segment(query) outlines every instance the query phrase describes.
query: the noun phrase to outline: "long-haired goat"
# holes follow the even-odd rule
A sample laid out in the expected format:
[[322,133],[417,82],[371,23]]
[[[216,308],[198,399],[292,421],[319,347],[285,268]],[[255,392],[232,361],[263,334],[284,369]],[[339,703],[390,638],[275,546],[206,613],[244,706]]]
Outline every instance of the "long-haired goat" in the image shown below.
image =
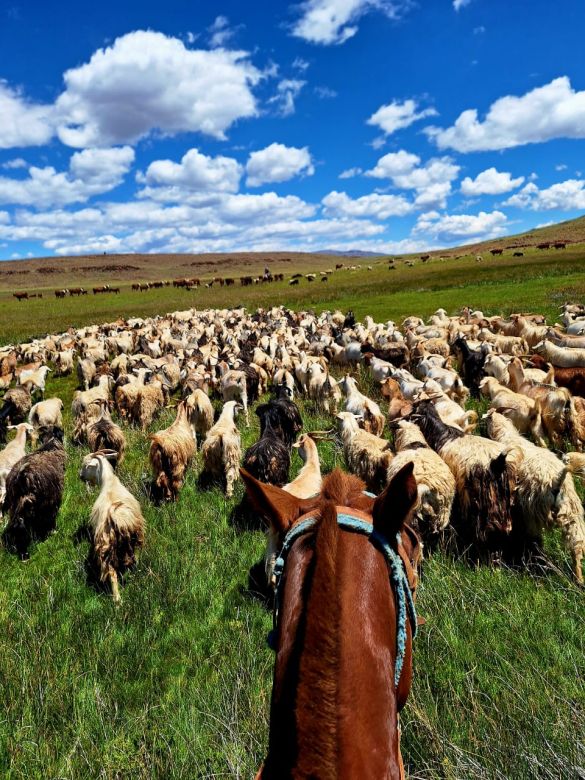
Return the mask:
[[157,432],[151,436],[150,461],[153,473],[153,492],[157,499],[175,501],[183,484],[186,471],[196,451],[196,436],[189,420],[187,402],[183,401],[178,404],[176,419],[168,428]]
[[16,429],[16,435],[14,439],[10,441],[0,453],[0,519],[2,516],[3,504],[6,491],[5,485],[8,475],[15,464],[25,456],[26,452],[26,440],[31,437],[34,428],[28,423],[21,423],[16,426],[8,426],[8,430]]
[[203,439],[214,424],[214,410],[208,395],[201,389],[197,388],[185,398],[190,421],[196,433]]
[[120,481],[114,472],[110,460],[116,461],[117,453],[110,451],[102,451],[85,456],[79,476],[84,481],[100,487],[100,492],[93,506],[89,523],[92,540],[92,556],[95,560],[101,581],[110,583],[114,601],[120,602],[118,577],[134,565],[136,550],[142,546],[144,541],[145,523],[139,503]]
[[117,424],[113,422],[106,402],[102,402],[101,409],[96,419],[92,419],[87,423],[86,430],[86,436],[88,445],[91,451],[95,452],[99,450],[108,450],[117,452],[117,464],[119,465],[123,460],[126,447],[126,441],[125,436],[122,430]]
[[6,546],[23,558],[27,556],[31,542],[44,539],[56,526],[56,521],[63,495],[65,463],[66,456],[62,440],[63,432],[58,429],[45,429],[42,433],[42,444],[38,449],[19,460],[11,470],[6,480],[6,489],[4,508],[10,516],[4,535]]
[[202,475],[203,479],[213,479],[225,482],[226,490],[226,497],[230,498],[233,494],[234,484],[238,477],[241,452],[241,438],[235,422],[238,410],[242,408],[236,401],[228,401],[224,405],[221,415],[213,427],[209,430],[201,449],[204,465]]
[[576,580],[583,583],[582,560],[585,550],[585,525],[583,507],[575,488],[570,470],[555,454],[524,439],[512,423],[502,415],[490,409],[486,416],[488,433],[491,438],[507,446],[517,447],[522,454],[521,458],[512,460],[516,481],[516,493],[514,515],[514,535],[523,551],[534,545],[541,545],[543,530],[555,526],[561,529],[565,544],[572,556]]
[[389,442],[359,427],[357,416],[350,412],[341,412],[336,415],[338,423],[338,428],[342,441],[345,458],[349,471],[362,479],[372,491],[377,492],[385,485],[387,470],[393,457]]
[[346,398],[345,407],[345,411],[349,412],[360,417],[362,421],[362,426],[364,430],[376,436],[380,436],[383,431],[385,423],[385,419],[378,405],[358,390],[356,380],[347,375],[338,383]]

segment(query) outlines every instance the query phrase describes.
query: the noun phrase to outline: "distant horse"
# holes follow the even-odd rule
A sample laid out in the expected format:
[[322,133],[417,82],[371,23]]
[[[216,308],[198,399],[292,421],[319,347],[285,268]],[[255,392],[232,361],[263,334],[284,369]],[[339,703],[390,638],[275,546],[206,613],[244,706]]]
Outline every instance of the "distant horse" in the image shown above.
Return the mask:
[[405,524],[418,498],[412,462],[399,471],[383,493],[376,499],[364,492],[364,482],[337,469],[324,480],[321,493],[312,499],[299,499],[277,487],[264,484],[241,470],[251,504],[270,524],[272,538],[282,542],[282,551],[275,565],[275,607],[272,645],[276,651],[271,707],[268,755],[255,780],[324,779],[397,780],[404,777],[400,746],[398,714],[406,702],[412,679],[412,640],[416,631],[414,600],[421,546],[415,533]]

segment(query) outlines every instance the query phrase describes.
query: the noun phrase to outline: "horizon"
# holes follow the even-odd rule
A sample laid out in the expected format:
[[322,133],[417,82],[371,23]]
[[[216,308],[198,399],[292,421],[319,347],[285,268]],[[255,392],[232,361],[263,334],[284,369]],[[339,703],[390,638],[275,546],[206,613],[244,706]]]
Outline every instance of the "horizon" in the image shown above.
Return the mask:
[[321,0],[243,8],[231,0],[192,12],[179,0],[159,5],[132,1],[119,8],[111,3],[87,10],[65,2],[56,10],[25,1],[4,9],[0,37],[5,55],[0,89],[0,260],[82,255],[350,251],[401,254],[453,248],[506,237],[581,216],[585,210],[585,181],[581,165],[585,125],[585,82],[578,35],[585,22],[585,6],[569,0],[560,15],[543,0],[533,3],[529,17],[501,0],[441,0],[425,6],[408,0]]

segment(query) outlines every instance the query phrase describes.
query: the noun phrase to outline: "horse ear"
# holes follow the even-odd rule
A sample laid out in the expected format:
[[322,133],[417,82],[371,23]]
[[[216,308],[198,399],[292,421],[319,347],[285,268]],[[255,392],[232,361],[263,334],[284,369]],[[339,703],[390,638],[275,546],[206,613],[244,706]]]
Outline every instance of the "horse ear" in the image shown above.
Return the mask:
[[278,487],[261,482],[248,473],[245,469],[241,468],[240,473],[245,484],[248,498],[253,506],[260,514],[263,520],[267,521],[273,530],[285,534],[292,524],[305,510],[312,502],[298,498]]
[[393,543],[396,533],[400,532],[417,500],[417,485],[413,472],[415,464],[411,461],[406,464],[394,475],[386,488],[375,500],[373,510],[373,523],[375,528],[384,535],[389,542]]

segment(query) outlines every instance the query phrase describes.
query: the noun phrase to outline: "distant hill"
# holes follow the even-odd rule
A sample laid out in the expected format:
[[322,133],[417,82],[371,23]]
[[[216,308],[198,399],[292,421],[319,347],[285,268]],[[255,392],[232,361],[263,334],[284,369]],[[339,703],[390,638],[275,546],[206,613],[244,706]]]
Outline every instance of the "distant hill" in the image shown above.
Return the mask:
[[379,257],[381,253],[359,250],[340,250],[328,249],[326,250],[319,250],[314,253],[317,254],[321,254],[330,256],[345,257]]

